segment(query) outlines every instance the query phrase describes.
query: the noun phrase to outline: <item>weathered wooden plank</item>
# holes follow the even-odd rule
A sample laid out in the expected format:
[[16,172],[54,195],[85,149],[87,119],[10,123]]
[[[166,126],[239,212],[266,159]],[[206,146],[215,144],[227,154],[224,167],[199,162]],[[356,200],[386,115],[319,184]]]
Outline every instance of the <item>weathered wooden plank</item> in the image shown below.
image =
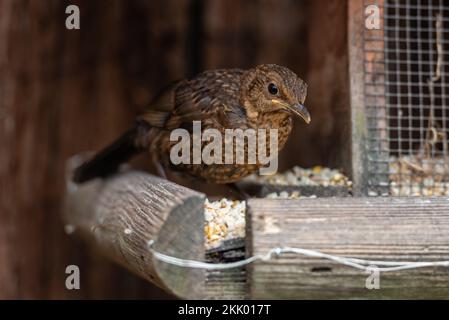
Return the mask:
[[244,267],[225,270],[207,270],[206,275],[206,296],[208,299],[219,300],[227,300],[244,299],[246,296],[246,291],[247,287],[246,282],[246,268]]
[[148,249],[148,240],[155,240],[154,250],[180,258],[203,260],[205,255],[203,227],[204,219],[204,195],[160,178],[141,172],[130,172],[115,176],[103,181],[98,179],[79,186],[67,195],[64,217],[69,230],[74,230],[96,245],[101,252],[147,280],[180,297],[199,298],[204,296],[204,270],[177,267],[155,260]]
[[[449,197],[439,198],[330,198],[295,200],[261,199],[251,199],[248,203],[247,234],[247,251],[249,255],[266,254],[272,247],[298,247],[340,256],[373,260],[396,261],[432,261],[449,260]],[[270,261],[260,261],[248,267],[249,296],[254,299],[271,298],[319,298],[449,298],[449,268],[433,267],[384,273],[380,274],[380,290],[368,290],[365,286],[368,273],[326,260],[290,254],[286,254]]]

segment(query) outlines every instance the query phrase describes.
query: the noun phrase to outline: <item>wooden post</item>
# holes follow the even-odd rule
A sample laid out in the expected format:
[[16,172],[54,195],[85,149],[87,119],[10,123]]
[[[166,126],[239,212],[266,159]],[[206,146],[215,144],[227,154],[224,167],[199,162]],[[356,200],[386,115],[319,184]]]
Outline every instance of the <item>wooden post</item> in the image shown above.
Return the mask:
[[204,294],[204,270],[177,267],[155,260],[148,250],[148,240],[155,240],[154,247],[157,251],[180,258],[189,259],[204,260],[205,253],[203,227],[204,219],[204,195],[166,180],[158,178],[142,172],[129,172],[104,180],[96,180],[75,187],[72,183],[66,198],[65,215],[66,231],[79,233],[98,247],[99,251],[151,282],[159,286],[178,297],[201,298]]
[[[371,260],[394,261],[434,261],[449,260],[449,197],[431,198],[383,198],[329,198],[294,200],[252,199],[248,201],[247,233],[246,248],[249,256],[264,254],[274,247],[296,247],[315,250],[334,255]],[[361,298],[449,298],[449,268],[433,267],[381,273],[379,290],[368,290],[365,285],[369,273],[327,260],[290,254],[284,254],[274,260],[257,262],[247,268],[248,275],[249,297],[256,299],[314,299]]]
[[[352,144],[352,167],[353,189],[354,195],[359,196],[368,195],[369,191],[373,195],[389,195],[388,158],[389,154],[387,113],[385,95],[385,77],[383,29],[383,0],[371,0],[367,1],[359,0],[348,0],[348,36],[351,110]],[[367,29],[365,22],[365,9],[370,4],[377,5],[380,11],[381,30]]]
[[349,54],[350,94],[351,116],[351,134],[352,146],[351,150],[352,158],[352,168],[353,190],[354,195],[358,196],[367,194],[367,170],[366,147],[367,131],[365,101],[364,100],[364,62],[363,39],[364,30],[363,29],[364,9],[362,0],[348,0],[348,46]]

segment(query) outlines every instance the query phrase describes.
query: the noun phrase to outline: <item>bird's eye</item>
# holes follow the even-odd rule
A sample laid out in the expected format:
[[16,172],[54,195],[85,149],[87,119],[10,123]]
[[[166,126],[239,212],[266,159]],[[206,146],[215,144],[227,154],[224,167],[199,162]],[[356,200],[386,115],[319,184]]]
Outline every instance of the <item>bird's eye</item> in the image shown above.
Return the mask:
[[278,93],[278,89],[276,85],[272,83],[271,82],[268,86],[268,90],[270,94],[275,95]]

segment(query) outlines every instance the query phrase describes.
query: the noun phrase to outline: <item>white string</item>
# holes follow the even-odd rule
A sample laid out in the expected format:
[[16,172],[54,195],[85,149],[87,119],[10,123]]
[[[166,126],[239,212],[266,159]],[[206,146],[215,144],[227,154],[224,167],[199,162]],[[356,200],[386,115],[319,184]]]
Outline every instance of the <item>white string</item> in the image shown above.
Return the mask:
[[360,259],[342,257],[324,253],[319,251],[299,248],[287,247],[279,247],[269,250],[266,254],[253,256],[246,259],[235,262],[227,263],[210,263],[199,261],[179,258],[160,253],[153,248],[154,240],[149,240],[148,245],[149,249],[155,258],[166,263],[181,267],[214,270],[219,270],[235,268],[250,264],[258,260],[265,261],[272,260],[273,258],[286,253],[292,253],[305,256],[321,258],[329,260],[361,270],[368,271],[375,270],[381,272],[387,272],[428,267],[449,267],[449,261],[419,262],[404,262],[382,261],[375,261]]

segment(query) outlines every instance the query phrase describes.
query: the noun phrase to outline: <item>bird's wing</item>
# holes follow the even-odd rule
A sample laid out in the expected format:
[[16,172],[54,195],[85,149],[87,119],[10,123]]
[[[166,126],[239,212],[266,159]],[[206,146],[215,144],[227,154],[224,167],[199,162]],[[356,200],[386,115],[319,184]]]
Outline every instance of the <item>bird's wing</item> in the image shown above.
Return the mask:
[[202,124],[211,127],[222,127],[227,128],[240,127],[245,118],[244,110],[239,104],[240,86],[241,76],[244,71],[237,69],[230,70],[220,70],[206,71],[192,79],[178,82],[170,86],[159,94],[153,101],[150,106],[140,117],[154,126],[166,129],[185,128],[190,130],[193,121],[202,121]]
[[164,88],[155,96],[151,102],[145,109],[138,117],[138,120],[143,120],[149,124],[154,127],[163,128],[166,122],[172,113],[175,106],[175,100],[176,88],[184,81],[175,81]]

